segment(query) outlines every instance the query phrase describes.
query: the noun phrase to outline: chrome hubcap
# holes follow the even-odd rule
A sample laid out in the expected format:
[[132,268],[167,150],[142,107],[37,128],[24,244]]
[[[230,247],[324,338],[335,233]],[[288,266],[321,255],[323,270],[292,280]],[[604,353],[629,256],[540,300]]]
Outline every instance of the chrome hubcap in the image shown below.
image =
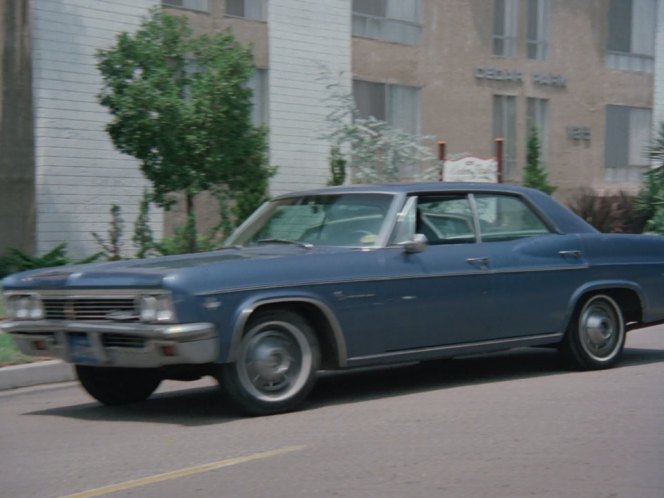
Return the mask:
[[580,337],[582,345],[588,354],[597,360],[604,361],[609,360],[619,352],[624,330],[621,317],[614,304],[605,297],[597,297],[587,303],[580,318]]
[[269,334],[258,336],[253,340],[246,359],[246,367],[253,384],[262,389],[269,391],[277,390],[285,383],[289,382],[289,374],[298,368],[296,359],[297,351],[293,351],[293,345],[285,341],[280,337]]
[[250,331],[244,339],[237,365],[238,378],[246,391],[254,397],[266,401],[278,401],[286,399],[296,394],[306,383],[312,363],[311,349],[306,338],[298,328],[289,323],[280,322],[269,324],[263,324]]
[[594,345],[601,345],[606,343],[611,338],[614,333],[614,328],[612,322],[607,317],[596,314],[589,317],[587,321],[587,332],[589,341]]

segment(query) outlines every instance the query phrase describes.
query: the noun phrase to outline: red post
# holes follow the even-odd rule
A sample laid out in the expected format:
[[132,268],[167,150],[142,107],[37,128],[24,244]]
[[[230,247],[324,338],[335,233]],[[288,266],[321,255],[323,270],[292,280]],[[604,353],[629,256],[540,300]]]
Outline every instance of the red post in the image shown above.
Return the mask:
[[497,165],[497,183],[502,183],[503,181],[504,142],[504,138],[495,138],[495,149]]
[[441,163],[440,170],[440,176],[439,181],[444,181],[444,164],[446,157],[446,141],[438,141],[438,159]]

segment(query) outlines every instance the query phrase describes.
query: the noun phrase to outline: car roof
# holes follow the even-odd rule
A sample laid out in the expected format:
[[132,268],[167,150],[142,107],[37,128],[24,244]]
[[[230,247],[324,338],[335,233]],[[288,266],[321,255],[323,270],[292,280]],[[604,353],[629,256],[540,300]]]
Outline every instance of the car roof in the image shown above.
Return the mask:
[[404,194],[413,194],[423,192],[452,192],[461,191],[466,192],[471,191],[478,192],[482,191],[493,192],[518,193],[523,194],[535,192],[533,189],[513,185],[489,183],[468,183],[446,182],[430,182],[428,183],[397,183],[375,184],[359,184],[321,188],[310,190],[294,192],[278,196],[277,199],[282,198],[295,197],[303,195],[335,194],[350,193],[358,193],[362,192],[371,193]]

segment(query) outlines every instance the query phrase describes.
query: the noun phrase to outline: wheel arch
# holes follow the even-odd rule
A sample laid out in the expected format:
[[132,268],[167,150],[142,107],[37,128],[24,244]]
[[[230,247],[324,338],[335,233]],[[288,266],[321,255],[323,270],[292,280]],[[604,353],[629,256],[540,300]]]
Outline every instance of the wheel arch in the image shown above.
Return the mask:
[[590,297],[596,295],[603,294],[613,299],[620,308],[623,314],[625,326],[628,330],[630,323],[638,323],[642,321],[645,313],[645,302],[642,291],[639,286],[635,283],[627,281],[601,281],[586,284],[578,289],[573,295],[570,301],[566,321],[566,329],[568,328],[576,309]]
[[251,318],[259,312],[270,310],[289,311],[299,314],[310,323],[319,342],[321,350],[321,368],[326,369],[332,369],[346,366],[347,354],[345,340],[340,326],[333,312],[326,304],[315,298],[302,296],[293,296],[291,297],[269,297],[257,298],[244,304],[236,315],[227,362],[236,361],[241,339]]

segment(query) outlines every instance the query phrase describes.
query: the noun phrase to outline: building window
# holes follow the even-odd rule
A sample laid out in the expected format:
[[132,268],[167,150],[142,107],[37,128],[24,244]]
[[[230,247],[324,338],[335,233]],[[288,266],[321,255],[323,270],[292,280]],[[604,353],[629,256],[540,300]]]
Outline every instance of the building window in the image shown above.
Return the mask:
[[608,14],[607,61],[608,66],[614,69],[647,72],[653,72],[657,10],[657,0],[610,0]]
[[192,10],[207,12],[209,11],[208,0],[162,0],[162,5],[170,7],[174,7],[187,9]]
[[549,102],[547,99],[529,98],[527,100],[527,126],[529,131],[531,126],[534,126],[537,130],[540,143],[540,164],[545,167],[547,166],[548,148],[548,134],[549,136],[548,125]]
[[263,21],[267,21],[267,0],[226,0],[226,6],[225,15],[228,16]]
[[493,95],[493,138],[504,138],[503,155],[503,178],[507,180],[513,179],[516,165],[516,96]]
[[549,0],[528,0],[527,23],[527,55],[529,59],[540,60],[546,60],[548,49],[549,13]]
[[370,82],[358,80],[353,80],[353,94],[359,117],[364,118],[374,117],[379,120],[385,121],[395,128],[401,129],[412,134],[419,134],[420,108],[420,89],[415,87]]
[[352,35],[412,45],[416,45],[420,43],[422,27],[421,22],[421,0],[353,0]]
[[264,69],[256,69],[246,85],[253,90],[252,99],[252,124],[255,126],[264,125],[268,126],[268,98],[269,94],[268,89],[268,70]]
[[607,105],[606,110],[605,139],[605,176],[607,181],[616,182],[641,182],[643,173],[651,166],[647,151],[650,140],[652,117],[652,111],[648,109],[613,105]]
[[516,56],[516,52],[518,35],[518,0],[493,0],[493,54],[501,56],[512,57]]

